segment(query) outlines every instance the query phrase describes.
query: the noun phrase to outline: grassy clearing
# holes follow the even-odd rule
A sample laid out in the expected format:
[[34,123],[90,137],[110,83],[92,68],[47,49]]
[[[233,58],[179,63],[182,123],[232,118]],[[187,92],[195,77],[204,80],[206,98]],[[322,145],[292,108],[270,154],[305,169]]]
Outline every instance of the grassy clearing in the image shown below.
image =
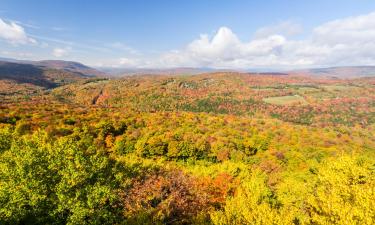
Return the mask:
[[306,100],[301,96],[297,95],[292,95],[294,96],[286,96],[274,97],[264,98],[263,101],[269,104],[280,105],[285,105],[300,104],[304,104],[302,105],[308,104]]
[[351,86],[339,85],[323,85],[325,86],[320,86],[324,89],[328,91],[347,91],[357,89],[358,87]]

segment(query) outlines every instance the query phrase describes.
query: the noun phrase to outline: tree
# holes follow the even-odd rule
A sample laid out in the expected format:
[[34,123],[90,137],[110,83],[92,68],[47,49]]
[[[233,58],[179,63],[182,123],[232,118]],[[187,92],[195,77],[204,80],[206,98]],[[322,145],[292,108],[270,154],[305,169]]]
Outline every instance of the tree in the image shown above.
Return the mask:
[[295,219],[292,211],[285,208],[280,208],[276,198],[266,184],[266,177],[262,174],[255,172],[247,177],[246,181],[244,181],[237,191],[237,193],[234,197],[227,200],[223,210],[215,211],[211,214],[211,219],[214,224],[226,225],[227,224],[252,224],[257,225],[268,224],[272,224],[276,225],[281,224],[292,224]]
[[45,132],[38,132],[30,136],[26,135],[13,140],[11,147],[3,152],[0,163],[1,172],[0,189],[0,219],[1,223],[20,224],[97,224],[114,223],[121,218],[120,210],[117,206],[118,199],[117,190],[126,177],[125,171],[106,155],[105,151],[101,151],[95,147],[92,136],[84,133],[59,138],[53,143]]
[[374,161],[354,157],[344,156],[335,161],[326,162],[322,167],[318,169],[318,175],[317,180],[313,186],[313,192],[307,197],[306,202],[307,208],[311,217],[311,222],[317,224],[366,224],[370,225],[375,223],[375,174]]

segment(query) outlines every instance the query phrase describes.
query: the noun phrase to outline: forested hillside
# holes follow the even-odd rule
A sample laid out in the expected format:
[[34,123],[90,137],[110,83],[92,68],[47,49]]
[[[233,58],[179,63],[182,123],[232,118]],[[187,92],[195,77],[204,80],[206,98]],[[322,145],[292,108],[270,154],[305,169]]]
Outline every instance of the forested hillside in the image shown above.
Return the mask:
[[80,79],[57,86],[51,86],[31,95],[24,91],[24,82],[14,84],[11,90],[22,89],[17,95],[9,95],[9,87],[1,88],[0,105],[0,224],[375,224],[375,78],[338,79],[299,75],[268,75],[226,72],[186,76],[137,76],[115,79]]
[[9,99],[16,99],[21,96],[28,97],[32,95],[38,95],[53,88],[63,85],[69,84],[74,82],[87,80],[92,77],[83,73],[66,70],[60,67],[53,68],[52,66],[47,66],[43,64],[38,65],[25,63],[0,61],[0,98],[3,102]]

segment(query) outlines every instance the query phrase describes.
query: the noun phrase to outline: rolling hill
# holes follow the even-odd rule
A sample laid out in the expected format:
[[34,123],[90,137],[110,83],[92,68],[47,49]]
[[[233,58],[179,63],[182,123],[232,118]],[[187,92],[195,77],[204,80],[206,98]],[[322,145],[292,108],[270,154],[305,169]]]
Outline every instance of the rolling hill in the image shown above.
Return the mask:
[[81,73],[77,72],[68,71],[64,69],[57,69],[49,67],[23,63],[19,63],[0,61],[0,93],[4,95],[24,94],[28,94],[33,93],[39,90],[49,89],[74,82],[90,78],[90,76],[85,75]]
[[57,60],[45,60],[41,61],[36,61],[32,63],[34,65],[48,68],[64,70],[67,71],[81,74],[85,76],[103,76],[106,74],[103,72],[95,69],[78,62],[69,61]]
[[25,60],[21,60],[9,58],[4,58],[0,57],[0,62],[7,62],[20,64],[35,65],[33,66],[43,67],[51,69],[55,69],[64,70],[70,72],[78,73],[85,76],[103,76],[107,75],[103,72],[78,62],[71,61],[57,60],[45,60],[37,61]]

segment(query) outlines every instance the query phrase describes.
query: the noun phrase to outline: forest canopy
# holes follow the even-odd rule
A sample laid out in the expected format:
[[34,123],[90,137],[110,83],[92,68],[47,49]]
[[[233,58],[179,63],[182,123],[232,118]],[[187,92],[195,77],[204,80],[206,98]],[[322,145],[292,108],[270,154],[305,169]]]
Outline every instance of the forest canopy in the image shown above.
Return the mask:
[[354,79],[350,80],[320,79],[308,77],[217,73],[192,76],[143,76],[109,80],[105,79],[85,79],[50,90],[33,93],[5,94],[0,96],[0,224],[371,224],[375,224],[375,107],[374,83],[372,79]]

